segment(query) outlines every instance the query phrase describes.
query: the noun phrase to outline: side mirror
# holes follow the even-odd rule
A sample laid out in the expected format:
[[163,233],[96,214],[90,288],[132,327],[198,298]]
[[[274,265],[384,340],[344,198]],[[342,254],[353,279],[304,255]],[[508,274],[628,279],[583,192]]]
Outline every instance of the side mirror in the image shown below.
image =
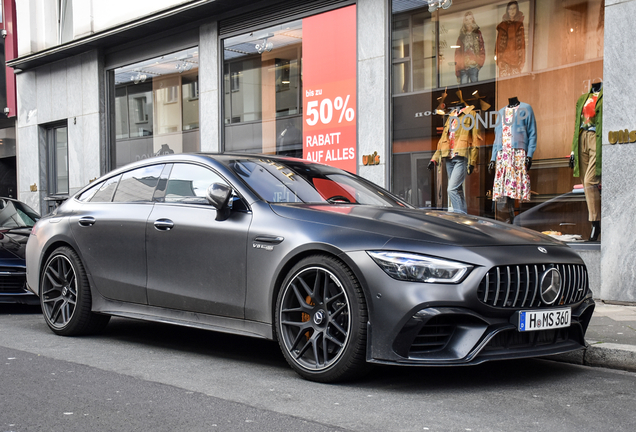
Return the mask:
[[227,208],[229,200],[232,194],[232,189],[228,185],[221,183],[214,183],[209,186],[207,190],[206,197],[209,203],[218,211]]

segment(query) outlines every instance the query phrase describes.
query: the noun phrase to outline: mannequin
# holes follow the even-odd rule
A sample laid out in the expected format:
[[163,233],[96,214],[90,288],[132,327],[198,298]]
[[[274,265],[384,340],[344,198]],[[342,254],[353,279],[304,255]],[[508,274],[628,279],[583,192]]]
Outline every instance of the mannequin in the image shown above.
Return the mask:
[[454,106],[445,124],[444,129],[436,151],[428,165],[428,169],[432,170],[440,164],[443,158],[445,163],[448,180],[448,195],[454,212],[467,214],[467,207],[463,189],[463,184],[466,176],[472,173],[477,162],[479,141],[481,137],[470,116],[474,109],[472,105],[466,106],[460,89],[457,93],[459,100],[450,106]]
[[536,123],[533,111],[530,105],[519,101],[518,97],[510,97],[508,105],[500,110],[498,120],[495,129],[495,139],[492,156],[488,168],[491,173],[495,170],[495,178],[493,188],[493,200],[500,207],[505,204],[508,209],[510,224],[514,219],[514,201],[518,199],[524,201],[530,201],[530,179],[528,173],[532,164],[532,157],[536,147]]
[[575,130],[569,164],[575,177],[582,177],[588,212],[588,219],[593,223],[589,241],[597,241],[601,231],[600,213],[601,209],[600,200],[601,162],[602,110],[602,99],[603,93],[602,82],[592,84],[589,92],[580,96],[576,104],[575,121]]

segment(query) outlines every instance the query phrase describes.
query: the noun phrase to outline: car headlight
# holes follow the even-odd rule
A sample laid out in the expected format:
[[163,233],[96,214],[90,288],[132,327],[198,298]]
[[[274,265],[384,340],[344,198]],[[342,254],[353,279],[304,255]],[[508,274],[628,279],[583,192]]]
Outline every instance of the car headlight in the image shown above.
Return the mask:
[[373,260],[390,276],[395,279],[407,281],[434,283],[459,283],[463,278],[473,267],[467,264],[416,254],[401,252],[373,251],[367,251]]

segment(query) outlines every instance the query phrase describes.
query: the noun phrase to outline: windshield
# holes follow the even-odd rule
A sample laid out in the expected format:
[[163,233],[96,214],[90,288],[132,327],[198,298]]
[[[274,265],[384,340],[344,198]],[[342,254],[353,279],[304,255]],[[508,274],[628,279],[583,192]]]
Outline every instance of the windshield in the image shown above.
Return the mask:
[[31,228],[40,217],[35,211],[26,205],[20,202],[0,198],[0,229]]
[[339,169],[323,165],[297,160],[276,160],[264,158],[260,159],[238,159],[229,161],[229,165],[263,200],[274,203],[306,203],[357,204],[390,207],[411,207],[387,191],[374,185],[359,177]]

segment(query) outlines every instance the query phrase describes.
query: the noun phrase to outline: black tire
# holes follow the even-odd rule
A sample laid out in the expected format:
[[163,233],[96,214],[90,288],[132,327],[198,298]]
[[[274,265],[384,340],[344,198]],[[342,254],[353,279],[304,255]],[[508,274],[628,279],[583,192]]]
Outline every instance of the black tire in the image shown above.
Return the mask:
[[46,323],[53,332],[59,335],[70,336],[92,334],[100,331],[108,324],[110,316],[92,313],[92,301],[90,289],[84,266],[74,250],[67,246],[56,249],[46,261],[41,274],[40,295],[40,303]]
[[275,325],[280,347],[287,361],[294,370],[304,378],[313,381],[331,383],[356,378],[367,372],[370,366],[366,362],[366,345],[367,307],[361,287],[349,268],[337,259],[324,255],[316,255],[305,258],[293,267],[284,281],[277,300],[275,315]]

